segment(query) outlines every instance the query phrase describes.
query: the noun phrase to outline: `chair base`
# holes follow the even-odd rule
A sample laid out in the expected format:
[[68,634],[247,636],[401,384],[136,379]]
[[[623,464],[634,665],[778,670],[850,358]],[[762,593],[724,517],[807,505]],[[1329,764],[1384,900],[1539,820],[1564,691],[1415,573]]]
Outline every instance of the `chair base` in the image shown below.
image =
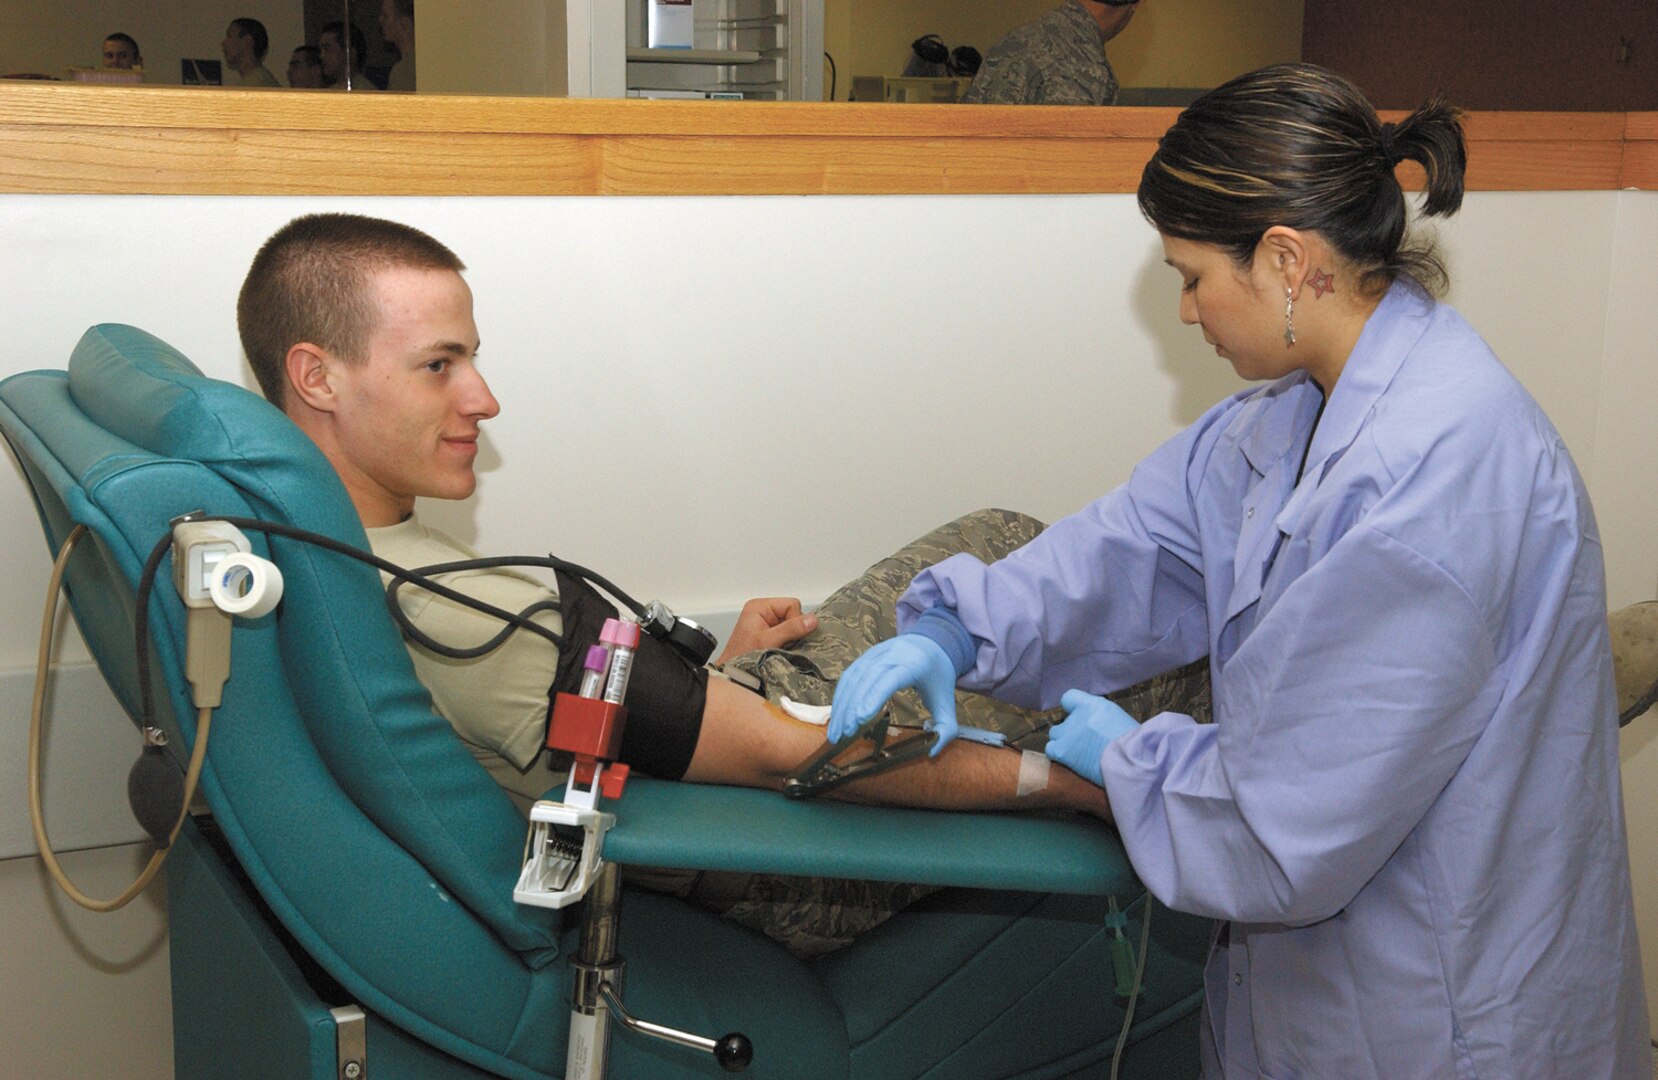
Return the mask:
[[[301,952],[241,880],[241,875],[218,847],[211,822],[190,821],[180,833],[167,863],[176,1080],[221,1080],[225,1077],[281,1077],[293,1080],[340,1080],[342,1064],[337,1054],[337,1026],[331,1010],[349,1002],[348,995]],[[365,1077],[409,1077],[424,1080],[498,1080],[497,1075],[477,1069],[414,1038],[365,1009],[369,1055]]]
[[[210,823],[187,822],[168,861],[176,1076],[181,1080],[215,1080],[227,1076],[277,1076],[307,1080],[339,1080],[333,1008],[351,1003],[347,993],[303,953],[248,888]],[[814,966],[829,993],[867,985],[881,967],[859,951],[900,945],[900,940],[944,921],[974,941],[953,942],[994,966],[1006,956],[975,938],[988,934],[1007,949],[1028,954],[1035,940],[1055,937],[1054,920],[1079,923],[1078,899],[948,891],[912,914],[901,914],[887,935],[878,930],[843,955]],[[1124,1080],[1186,1080],[1197,1077],[1198,1008],[1188,975],[1207,936],[1196,921],[1158,909],[1153,920],[1153,976],[1120,1071]],[[498,1075],[462,1062],[366,1010],[369,1078],[391,1076],[436,1080],[488,1080]],[[1045,986],[1027,1014],[1016,1009],[989,1026],[1046,1042],[1054,1035],[1044,1027],[1121,1016],[1107,996],[1074,993],[1071,986],[1060,1001]],[[852,1076],[874,1079],[900,1075],[906,1069],[882,1043],[888,1039],[912,1040],[918,1034],[876,1005],[870,1015],[853,1012]],[[700,1054],[613,1031],[612,1048],[617,1075],[724,1075]],[[994,1053],[969,1052],[958,1074],[1021,1080],[1103,1080],[1110,1072],[1109,1054],[1091,1039],[1088,1048],[1032,1071],[997,1067]],[[1052,978],[1069,983],[1076,965],[1092,968],[1101,957],[1092,931],[1078,926],[1079,941],[1062,947],[1073,954],[1054,968]],[[640,955],[657,955],[663,946],[649,919],[630,928]],[[757,1062],[753,1075],[792,1076],[788,1062]],[[921,993],[916,1011],[930,1015],[945,1003]],[[642,894],[632,898],[649,909],[666,899]],[[518,1076],[549,1080],[551,1074],[525,1069]],[[567,1013],[548,1017],[548,1023],[566,1023]]]

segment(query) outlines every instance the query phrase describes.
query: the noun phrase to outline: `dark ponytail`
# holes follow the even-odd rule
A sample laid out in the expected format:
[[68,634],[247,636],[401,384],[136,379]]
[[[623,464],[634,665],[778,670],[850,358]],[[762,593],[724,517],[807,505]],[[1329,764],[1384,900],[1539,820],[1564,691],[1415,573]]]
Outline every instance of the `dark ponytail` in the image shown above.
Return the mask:
[[[1393,129],[1392,138],[1400,160],[1416,161],[1425,171],[1426,181],[1420,209],[1424,216],[1449,216],[1459,210],[1463,199],[1466,150],[1461,123],[1462,112],[1437,97],[1412,112]],[[1448,282],[1445,267],[1430,237],[1409,238],[1374,271],[1384,283],[1404,275],[1418,282],[1432,295],[1442,294]]]
[[1314,64],[1284,64],[1243,75],[1210,92],[1188,107],[1164,136],[1142,175],[1137,199],[1144,215],[1163,234],[1220,246],[1241,266],[1249,264],[1262,235],[1275,224],[1318,232],[1357,270],[1363,290],[1379,292],[1403,275],[1433,294],[1443,290],[1447,276],[1430,238],[1407,241],[1408,210],[1393,168],[1403,159],[1421,163],[1428,177],[1421,212],[1430,216],[1455,214],[1462,201],[1466,155],[1460,112],[1437,98],[1397,124],[1383,124],[1361,92],[1347,80]]

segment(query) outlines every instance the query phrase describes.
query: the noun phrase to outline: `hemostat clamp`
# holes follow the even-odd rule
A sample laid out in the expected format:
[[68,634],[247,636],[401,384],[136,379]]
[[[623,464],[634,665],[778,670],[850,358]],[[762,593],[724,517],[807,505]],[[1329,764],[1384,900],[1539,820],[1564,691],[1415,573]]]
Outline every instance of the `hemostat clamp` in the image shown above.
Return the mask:
[[[790,798],[804,798],[827,791],[860,777],[877,774],[925,755],[937,741],[939,735],[933,730],[921,730],[889,742],[890,713],[884,708],[858,728],[853,738],[843,743],[829,743],[806,760],[784,784],[783,793]],[[850,761],[836,761],[862,744],[868,747],[862,756]]]

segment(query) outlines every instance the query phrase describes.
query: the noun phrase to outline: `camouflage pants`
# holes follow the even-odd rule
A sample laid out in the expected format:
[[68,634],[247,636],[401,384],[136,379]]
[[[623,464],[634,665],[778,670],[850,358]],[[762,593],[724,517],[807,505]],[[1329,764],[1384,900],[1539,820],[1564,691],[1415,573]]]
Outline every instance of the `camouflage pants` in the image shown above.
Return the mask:
[[[1010,511],[984,510],[965,515],[912,542],[830,596],[815,612],[820,624],[811,635],[787,648],[753,652],[733,659],[726,665],[757,678],[769,700],[784,696],[808,704],[830,704],[838,676],[866,649],[896,634],[896,601],[920,570],[962,551],[992,563],[1035,537],[1045,527],[1038,520]],[[723,875],[693,892],[693,899],[775,939],[800,956],[819,955],[840,947],[934,889],[929,887],[889,883],[767,876]],[[1206,659],[1109,696],[1139,721],[1163,711],[1178,711],[1207,722],[1211,711]],[[1061,710],[1038,711],[1021,708],[975,693],[957,691],[958,723],[1001,732],[1011,745],[1040,752],[1050,726],[1064,717]],[[919,727],[929,715],[913,690],[897,694],[889,706],[893,725]]]
[[[758,678],[769,700],[784,696],[806,704],[829,705],[837,679],[854,660],[873,645],[897,634],[896,603],[919,571],[957,553],[969,553],[987,563],[997,561],[1040,534],[1044,524],[1018,512],[991,509],[973,512],[938,528],[870,567],[865,573],[832,594],[815,612],[821,623],[812,634],[787,648],[759,651],[735,658],[728,665]],[[1206,659],[1108,696],[1141,722],[1162,711],[1179,711],[1207,723],[1210,709]],[[1012,746],[1039,751],[1046,745],[1048,729],[1064,717],[1061,710],[1037,711],[1014,706],[977,693],[957,691],[958,723],[1000,732]],[[890,723],[903,727],[920,727],[929,716],[915,690],[904,690],[889,705]]]

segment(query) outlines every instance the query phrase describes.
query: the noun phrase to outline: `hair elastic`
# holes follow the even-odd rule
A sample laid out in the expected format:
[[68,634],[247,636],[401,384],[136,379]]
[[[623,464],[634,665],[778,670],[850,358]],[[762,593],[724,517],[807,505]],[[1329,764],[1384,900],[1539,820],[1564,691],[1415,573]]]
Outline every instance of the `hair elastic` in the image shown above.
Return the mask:
[[1391,122],[1384,122],[1381,126],[1379,140],[1379,145],[1381,152],[1389,167],[1394,166],[1404,159],[1404,155],[1399,152],[1396,141],[1397,125]]

